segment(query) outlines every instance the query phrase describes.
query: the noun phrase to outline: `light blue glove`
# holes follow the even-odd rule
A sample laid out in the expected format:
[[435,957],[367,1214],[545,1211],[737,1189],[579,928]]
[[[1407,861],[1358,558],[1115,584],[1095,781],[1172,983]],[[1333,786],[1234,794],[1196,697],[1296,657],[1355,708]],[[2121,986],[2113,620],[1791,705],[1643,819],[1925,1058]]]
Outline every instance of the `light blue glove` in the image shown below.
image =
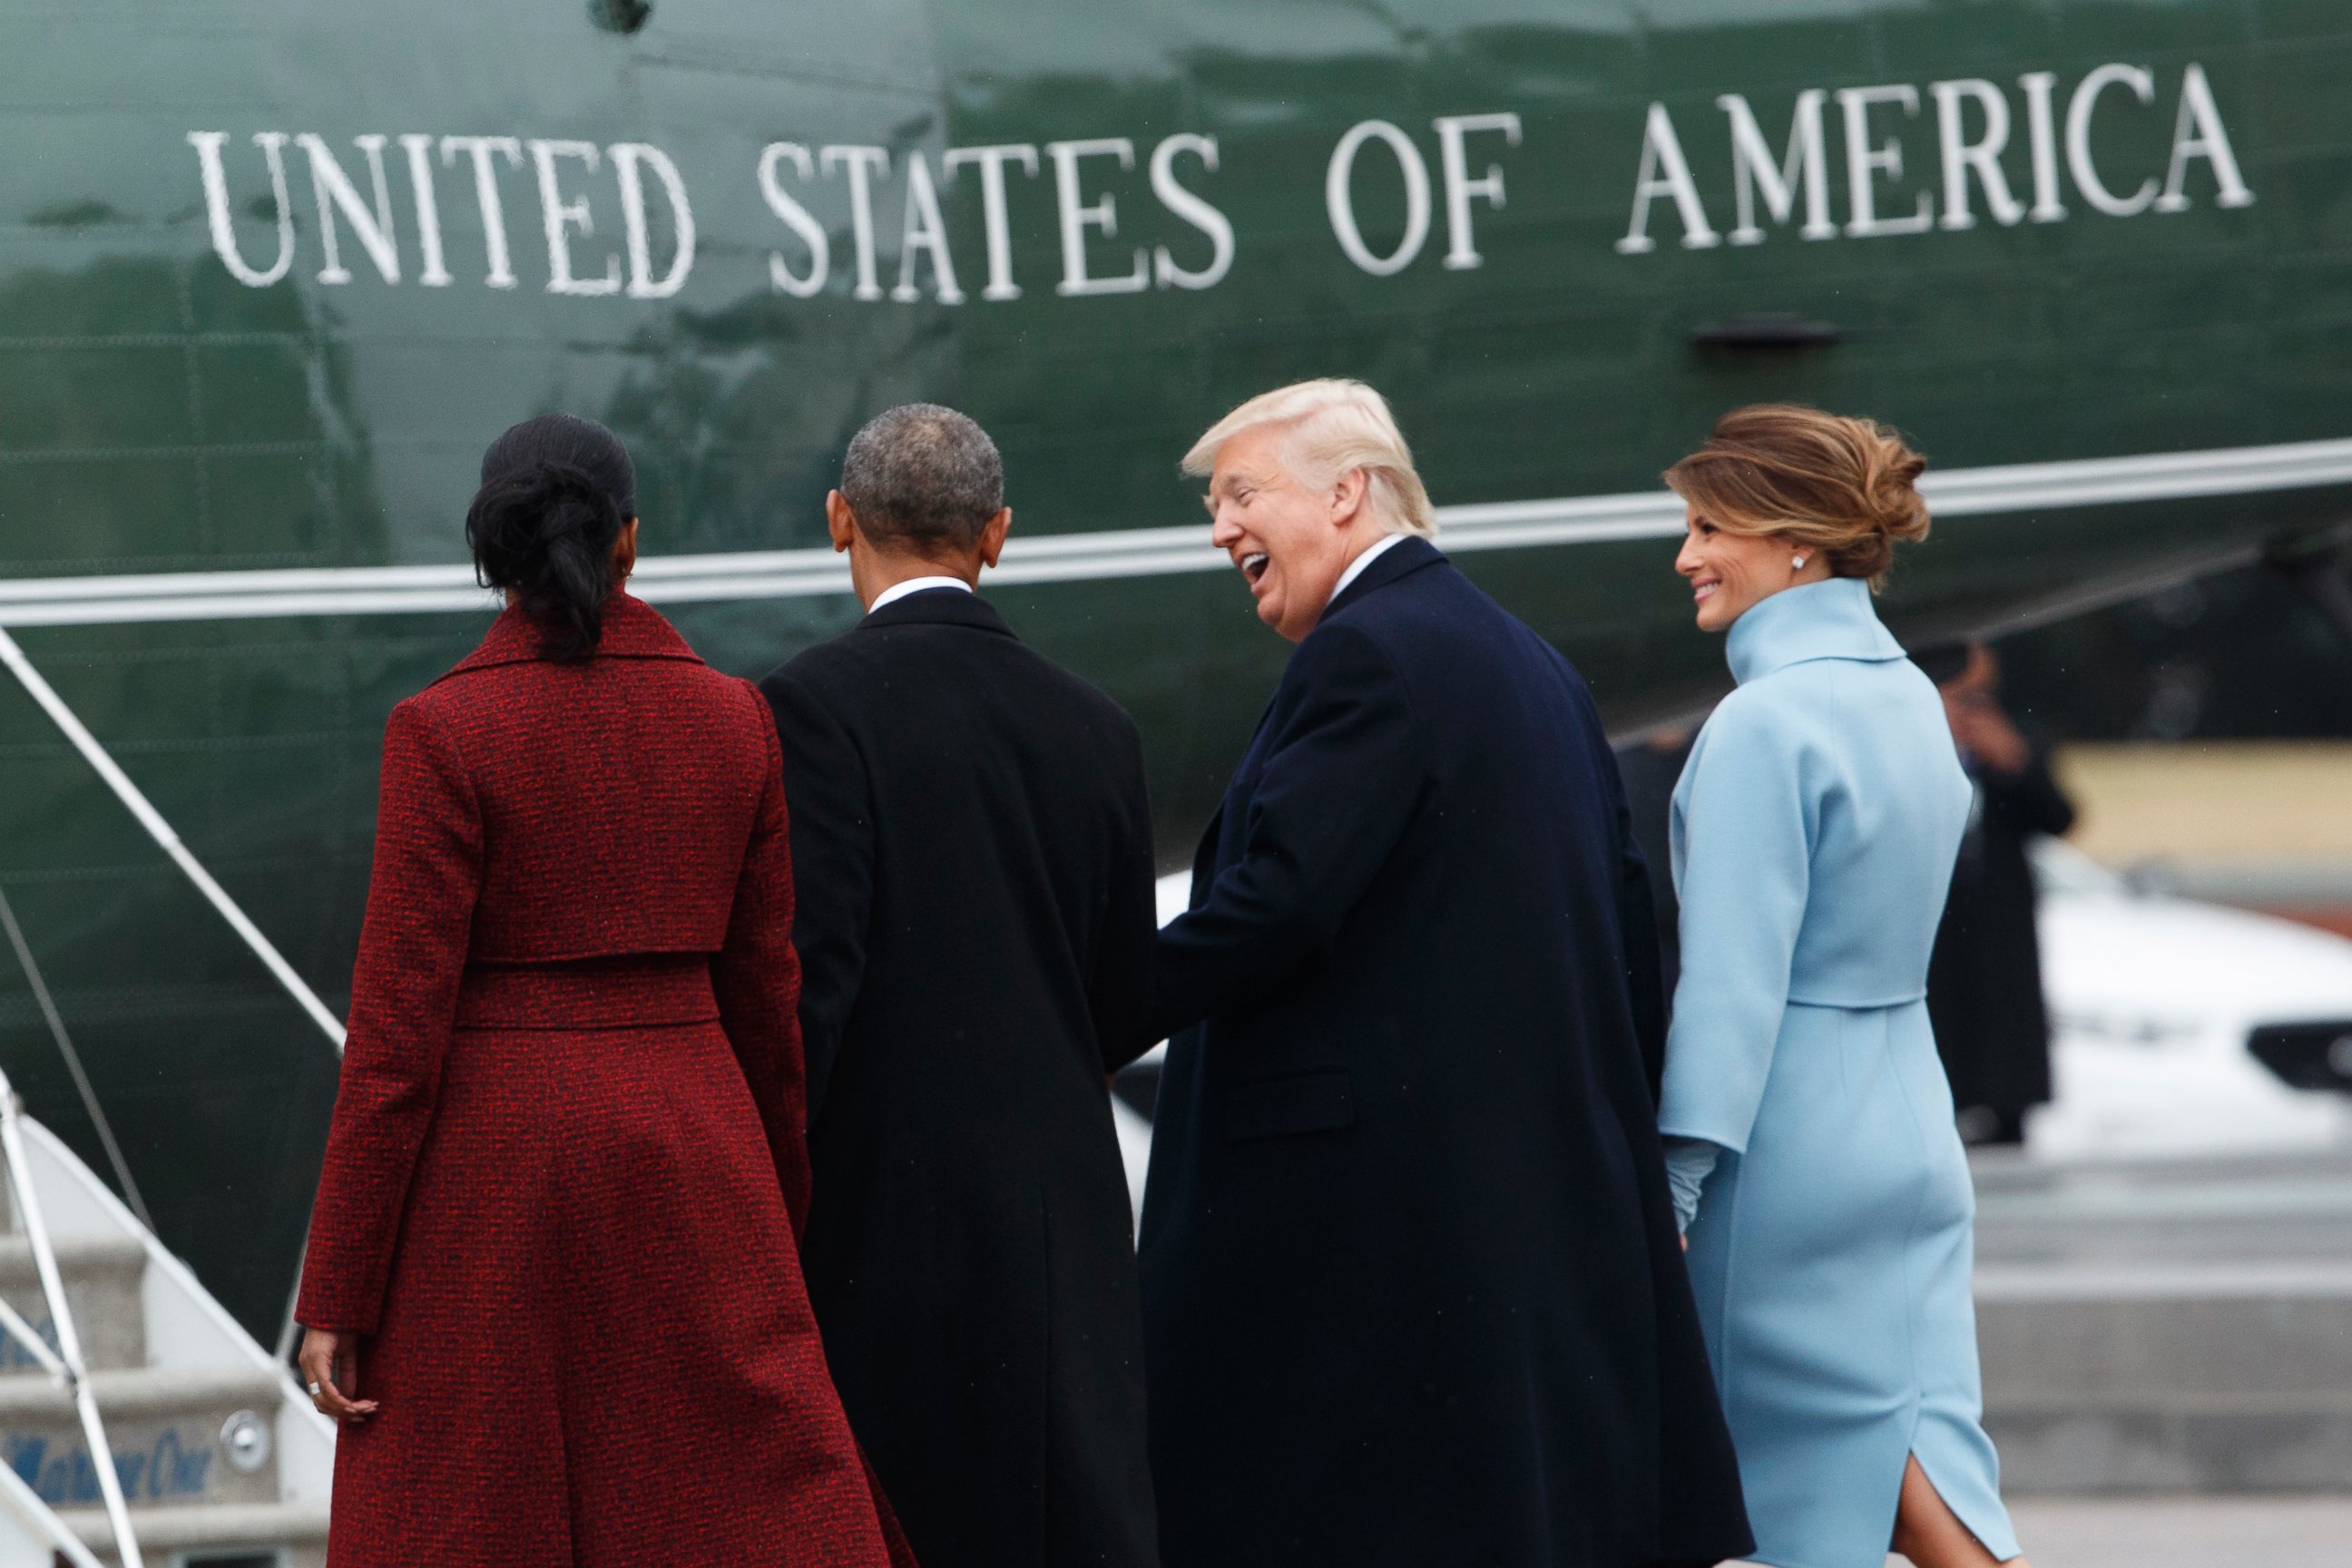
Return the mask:
[[1706,1140],[1669,1135],[1662,1139],[1668,1179],[1678,1230],[1686,1234],[1696,1218],[1704,1183],[1716,1165],[1722,1150],[1719,1145]]

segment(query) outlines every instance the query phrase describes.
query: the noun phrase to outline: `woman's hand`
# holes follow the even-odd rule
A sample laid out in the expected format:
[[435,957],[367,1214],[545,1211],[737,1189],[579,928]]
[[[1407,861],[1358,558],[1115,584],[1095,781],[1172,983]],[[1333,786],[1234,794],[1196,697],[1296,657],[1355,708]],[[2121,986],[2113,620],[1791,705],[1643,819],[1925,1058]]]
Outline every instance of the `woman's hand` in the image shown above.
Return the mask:
[[337,1420],[363,1421],[378,1411],[377,1402],[354,1398],[361,1372],[357,1336],[316,1329],[307,1329],[298,1359],[306,1385],[318,1411]]

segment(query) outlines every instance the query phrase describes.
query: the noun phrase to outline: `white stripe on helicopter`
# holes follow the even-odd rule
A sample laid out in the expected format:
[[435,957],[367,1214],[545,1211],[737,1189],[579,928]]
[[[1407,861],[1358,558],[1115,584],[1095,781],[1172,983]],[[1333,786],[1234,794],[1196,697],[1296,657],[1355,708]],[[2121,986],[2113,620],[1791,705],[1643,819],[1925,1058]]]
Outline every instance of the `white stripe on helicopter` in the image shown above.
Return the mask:
[[[267,569],[0,580],[0,626],[120,624],[309,616],[484,612],[494,605],[466,565]],[[1921,487],[1937,518],[2028,513],[2105,505],[2248,495],[2352,483],[2352,438],[2302,443],[1958,469],[1927,474]],[[1670,538],[1682,532],[1682,502],[1664,490],[1604,496],[1467,504],[1438,508],[1442,543],[1451,552]],[[1191,525],[1013,539],[989,581],[995,584],[1095,581],[1226,569],[1229,563],[1208,543],[1206,527]],[[822,548],[646,557],[638,565],[632,590],[655,604],[741,601],[847,594],[850,581],[842,558]]]

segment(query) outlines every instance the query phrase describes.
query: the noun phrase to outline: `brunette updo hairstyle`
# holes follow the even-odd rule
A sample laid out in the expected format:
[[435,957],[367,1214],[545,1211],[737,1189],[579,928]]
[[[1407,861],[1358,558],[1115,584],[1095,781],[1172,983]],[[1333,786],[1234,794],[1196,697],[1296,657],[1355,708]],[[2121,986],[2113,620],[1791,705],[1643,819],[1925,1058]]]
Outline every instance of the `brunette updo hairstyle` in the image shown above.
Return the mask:
[[1835,576],[1866,578],[1874,591],[1884,586],[1896,542],[1923,540],[1929,532],[1930,514],[1914,486],[1927,465],[1895,431],[1870,419],[1841,416],[1800,405],[1756,405],[1736,410],[1719,419],[1706,445],[1665,471],[1665,483],[1718,529],[1736,534],[1775,536],[1823,555]]
[[481,462],[480,487],[467,514],[466,531],[481,584],[509,592],[541,632],[544,654],[559,661],[581,660],[593,652],[601,637],[603,610],[614,589],[611,556],[623,528],[635,514],[633,463],[620,441],[600,424],[566,415],[548,415],[515,425],[490,445]]

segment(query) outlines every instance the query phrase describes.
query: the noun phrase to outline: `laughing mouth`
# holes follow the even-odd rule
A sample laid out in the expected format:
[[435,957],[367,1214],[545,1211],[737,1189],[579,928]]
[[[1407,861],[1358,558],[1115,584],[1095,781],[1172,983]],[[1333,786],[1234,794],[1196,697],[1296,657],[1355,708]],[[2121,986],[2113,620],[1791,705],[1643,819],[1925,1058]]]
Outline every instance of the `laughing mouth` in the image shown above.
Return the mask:
[[1243,556],[1239,563],[1240,569],[1252,585],[1255,585],[1264,576],[1270,563],[1270,556],[1265,552],[1254,552]]
[[1717,593],[1720,586],[1719,580],[1701,580],[1693,584],[1694,601],[1699,603],[1704,603]]

